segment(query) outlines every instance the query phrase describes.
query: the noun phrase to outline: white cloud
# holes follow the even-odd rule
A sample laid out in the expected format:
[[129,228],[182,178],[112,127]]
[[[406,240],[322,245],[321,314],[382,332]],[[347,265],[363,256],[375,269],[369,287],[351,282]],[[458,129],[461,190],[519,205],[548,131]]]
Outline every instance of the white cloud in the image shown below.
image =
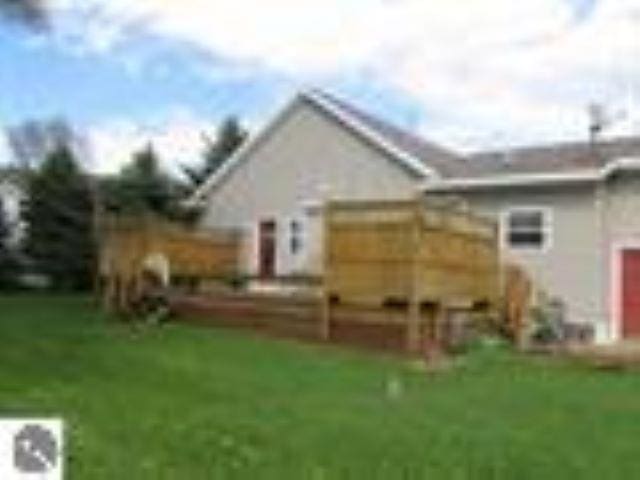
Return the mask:
[[[527,42],[508,42],[499,46],[478,44],[462,54],[451,54],[446,61],[427,61],[418,55],[410,56],[396,66],[397,75],[392,80],[436,111],[447,111],[448,123],[435,125],[434,134],[441,140],[471,148],[485,147],[489,144],[521,143],[572,138],[585,138],[587,133],[586,105],[596,100],[616,109],[622,103],[633,105],[627,98],[639,89],[640,69],[640,24],[632,12],[640,2],[603,0],[589,22],[571,26],[570,17],[562,21],[558,28],[548,28],[546,33],[542,29]],[[426,124],[423,131],[428,135],[431,124]]]
[[467,0],[463,2],[452,2],[448,0],[271,0],[267,2],[240,0],[229,2],[222,0],[137,0],[75,0],[76,12],[92,12],[91,16],[86,15],[84,26],[91,44],[100,50],[122,39],[123,32],[135,25],[143,25],[151,32],[188,41],[217,53],[237,59],[260,62],[269,66],[290,72],[331,70],[360,63],[369,64],[392,54],[416,54],[428,59],[448,57],[453,50],[529,39],[533,36],[552,33],[565,24],[571,14],[567,6],[555,0],[538,0],[534,2],[514,2],[510,0]]
[[133,153],[142,149],[151,142],[166,169],[175,173],[179,172],[180,165],[197,162],[200,158],[204,143],[202,137],[203,133],[211,138],[215,135],[211,123],[197,117],[188,110],[177,106],[168,113],[141,125],[125,119],[111,121],[105,124],[95,126],[89,129],[87,136],[93,155],[95,170],[104,173],[112,173],[117,171],[125,164],[130,161]]
[[[87,47],[101,53],[125,40],[128,35],[141,31],[184,41],[240,64],[265,67],[302,80],[362,67],[376,72],[377,80],[398,87],[438,114],[423,129],[439,137],[441,132],[459,139],[447,142],[470,147],[483,146],[498,137],[509,143],[581,136],[586,132],[584,107],[592,100],[618,105],[630,90],[640,91],[640,0],[601,0],[585,22],[576,22],[569,1],[541,0],[522,2],[507,0],[275,0],[266,1],[244,0],[65,0],[76,12],[84,12],[84,23],[78,27],[87,38]],[[637,98],[628,104],[637,105]]]

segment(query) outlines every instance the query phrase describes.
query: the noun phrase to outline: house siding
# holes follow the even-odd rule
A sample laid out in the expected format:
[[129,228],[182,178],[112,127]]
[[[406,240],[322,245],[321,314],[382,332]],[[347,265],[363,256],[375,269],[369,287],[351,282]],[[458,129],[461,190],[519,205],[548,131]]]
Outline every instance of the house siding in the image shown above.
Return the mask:
[[621,176],[613,179],[607,186],[608,207],[608,224],[609,234],[613,241],[618,240],[627,239],[630,237],[640,240],[640,175],[628,172]]
[[621,299],[620,285],[619,257],[623,248],[640,248],[640,186],[640,175],[632,172],[626,172],[614,178],[607,184],[605,202],[606,200],[606,223],[607,243],[606,247],[607,257],[607,277],[609,281],[609,287],[607,293],[607,299],[611,320],[613,338],[620,338],[622,329],[621,320]]
[[[424,181],[373,141],[367,140],[308,99],[300,96],[257,143],[252,144],[245,157],[231,167],[208,192],[204,193],[205,207],[201,223],[202,228],[235,228],[244,231],[242,271],[254,275],[258,273],[259,223],[265,220],[276,220],[277,226],[276,275],[321,274],[323,237],[322,204],[329,199],[398,199],[415,197]],[[511,209],[519,207],[541,207],[552,214],[551,245],[540,251],[515,250],[503,244],[502,253],[504,263],[513,263],[524,267],[538,289],[563,301],[569,321],[593,325],[598,341],[617,340],[620,332],[615,307],[617,300],[615,259],[621,244],[640,246],[640,174],[626,172],[602,182],[539,184],[535,186],[499,186],[451,193],[428,193],[427,196],[454,196],[465,200],[471,211],[498,219]],[[290,253],[290,225],[294,220],[302,225],[303,247],[299,255]],[[561,157],[556,157],[552,165],[563,165]],[[496,169],[496,175],[506,172]]]
[[[263,219],[277,220],[278,236],[276,268],[278,276],[298,273],[311,274],[320,273],[321,266],[322,224],[319,209],[308,210],[309,204],[319,205],[328,198],[343,199],[364,199],[407,198],[418,194],[418,180],[393,159],[332,120],[323,112],[307,102],[301,100],[264,140],[260,142],[234,170],[208,194],[202,224],[206,228],[240,228],[246,233],[242,269],[249,274],[258,274],[258,222]],[[299,255],[291,255],[289,249],[289,224],[294,218],[304,224],[304,247]]]
[[505,212],[514,207],[542,207],[552,213],[552,237],[549,247],[542,251],[514,250],[503,244],[501,252],[504,262],[517,264],[525,269],[537,288],[563,301],[569,321],[593,324],[598,340],[609,339],[608,307],[605,294],[607,287],[606,264],[594,186],[570,186],[566,186],[488,190],[459,194],[468,204],[472,211],[498,219],[502,218]]
[[24,192],[12,181],[4,179],[0,179],[0,206],[4,211],[10,230],[9,243],[16,246],[21,240],[24,234],[24,227],[21,221],[20,208],[21,210],[21,203],[24,199]]

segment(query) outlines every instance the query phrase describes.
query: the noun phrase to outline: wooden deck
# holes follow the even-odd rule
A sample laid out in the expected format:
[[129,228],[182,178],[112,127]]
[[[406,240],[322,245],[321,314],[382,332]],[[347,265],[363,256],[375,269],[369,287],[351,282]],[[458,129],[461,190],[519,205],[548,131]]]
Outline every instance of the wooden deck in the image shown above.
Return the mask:
[[178,315],[178,321],[199,325],[235,328],[253,331],[270,336],[295,339],[313,343],[332,343],[385,352],[401,354],[407,353],[405,347],[406,313],[396,309],[382,309],[376,308],[366,309],[341,306],[335,308],[331,320],[331,335],[327,339],[322,335],[321,314],[322,305],[317,297],[293,296],[293,297],[220,292],[214,295],[197,295],[177,294],[173,296],[171,304]]
[[101,228],[102,234],[99,255],[99,278],[96,284],[101,288],[104,305],[111,309],[127,311],[143,289],[144,272],[150,268],[150,260],[154,261],[153,272],[167,285],[178,280],[188,281],[230,277],[237,273],[241,244],[241,239],[237,231],[194,231],[179,225],[147,217],[133,218],[114,218],[106,218]]
[[484,309],[487,313],[498,308],[500,297],[500,270],[498,248],[498,228],[495,222],[471,214],[455,206],[427,203],[422,199],[397,201],[330,201],[325,208],[325,230],[324,299],[323,314],[325,318],[324,336],[331,336],[332,319],[337,305],[347,305],[382,308],[389,305],[404,306],[405,346],[408,351],[419,351],[426,339],[423,334],[426,330],[424,310],[430,309],[436,325],[443,323],[451,309],[473,311]]

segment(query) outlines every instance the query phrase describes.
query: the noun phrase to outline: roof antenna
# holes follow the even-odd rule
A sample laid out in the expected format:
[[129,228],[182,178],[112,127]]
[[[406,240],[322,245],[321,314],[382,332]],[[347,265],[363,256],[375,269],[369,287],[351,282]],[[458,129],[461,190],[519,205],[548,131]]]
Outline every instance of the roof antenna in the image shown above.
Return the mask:
[[607,124],[605,117],[604,107],[601,103],[593,102],[588,105],[589,127],[589,140],[592,145],[595,145],[599,140],[603,130]]
[[601,104],[593,101],[588,107],[590,139],[591,144],[597,143],[600,139],[603,132],[611,127],[621,120],[625,120],[628,116],[628,111],[624,108],[614,111],[607,111],[605,107]]
[[503,131],[494,131],[493,136],[495,140],[497,146],[496,150],[499,151],[499,157],[501,162],[506,165],[512,162],[513,158],[513,149],[509,146],[505,140],[505,136]]

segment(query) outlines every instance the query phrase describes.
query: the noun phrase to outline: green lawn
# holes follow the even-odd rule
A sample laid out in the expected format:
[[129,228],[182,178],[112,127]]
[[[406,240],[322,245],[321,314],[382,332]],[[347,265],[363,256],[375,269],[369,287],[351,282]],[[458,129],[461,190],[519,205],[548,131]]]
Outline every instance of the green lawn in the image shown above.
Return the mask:
[[[109,323],[84,300],[69,298],[0,297],[0,415],[61,415],[68,421],[68,470],[71,479],[288,479],[466,479],[498,478],[509,479],[634,479],[640,475],[640,375],[629,373],[601,373],[570,365],[515,357],[503,352],[478,352],[463,359],[458,369],[429,375],[402,361],[332,348],[314,347],[222,330],[204,330],[175,325],[137,335],[122,327]],[[402,386],[400,395],[388,395],[389,380]]]

